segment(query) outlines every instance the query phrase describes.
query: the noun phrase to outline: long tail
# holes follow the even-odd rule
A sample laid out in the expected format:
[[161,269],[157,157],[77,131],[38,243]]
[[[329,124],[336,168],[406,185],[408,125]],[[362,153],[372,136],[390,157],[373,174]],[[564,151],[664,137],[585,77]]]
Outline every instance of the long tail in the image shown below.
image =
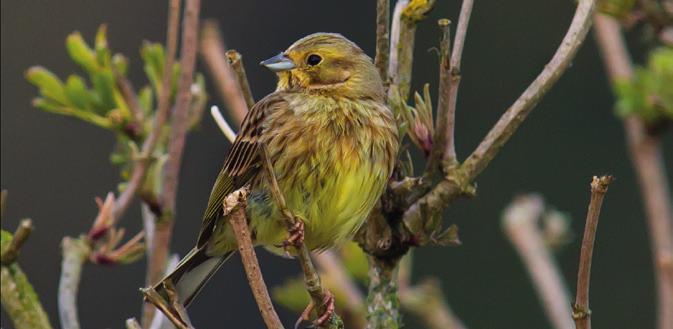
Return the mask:
[[179,263],[173,271],[153,287],[157,292],[166,298],[167,294],[165,289],[164,282],[171,281],[177,292],[178,301],[183,305],[187,307],[198,293],[202,290],[206,283],[229,257],[231,256],[233,252],[228,252],[223,255],[212,257],[205,254],[206,246],[192,249]]

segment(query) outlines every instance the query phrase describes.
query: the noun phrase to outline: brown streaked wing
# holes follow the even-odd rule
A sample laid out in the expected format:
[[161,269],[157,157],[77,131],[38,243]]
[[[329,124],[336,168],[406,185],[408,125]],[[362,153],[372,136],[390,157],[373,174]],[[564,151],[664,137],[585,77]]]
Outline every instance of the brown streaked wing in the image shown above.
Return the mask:
[[228,154],[212,189],[197,242],[197,246],[203,246],[209,239],[216,221],[222,214],[222,203],[226,195],[244,186],[258,173],[261,166],[259,155],[259,136],[262,132],[262,127],[266,114],[288,106],[282,92],[277,92],[269,95],[254,105],[244,119],[241,130]]

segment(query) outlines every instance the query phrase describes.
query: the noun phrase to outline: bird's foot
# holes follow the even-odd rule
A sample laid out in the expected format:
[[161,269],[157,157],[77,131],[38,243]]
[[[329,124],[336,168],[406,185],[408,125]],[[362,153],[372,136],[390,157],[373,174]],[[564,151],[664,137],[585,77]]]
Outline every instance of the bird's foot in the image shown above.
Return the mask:
[[[311,322],[310,328],[320,328],[326,325],[329,321],[334,313],[335,309],[335,300],[334,295],[330,292],[326,290],[325,295],[321,306],[325,307],[325,311],[323,314],[319,315],[317,319]],[[300,317],[297,321],[294,328],[297,329],[301,328],[302,324],[310,321],[310,313],[315,309],[315,305],[312,300],[311,302],[307,307],[302,313]]]
[[292,227],[288,228],[289,235],[287,239],[280,244],[275,247],[283,248],[286,254],[286,255],[290,255],[288,248],[292,246],[296,248],[300,248],[304,241],[305,225],[303,220],[299,218],[295,217],[295,222]]

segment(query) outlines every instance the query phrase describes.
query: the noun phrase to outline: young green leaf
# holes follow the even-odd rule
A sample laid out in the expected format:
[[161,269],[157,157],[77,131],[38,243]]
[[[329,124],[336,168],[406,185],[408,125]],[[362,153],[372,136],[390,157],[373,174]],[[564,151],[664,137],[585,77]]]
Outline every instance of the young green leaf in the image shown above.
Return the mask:
[[92,110],[93,97],[90,92],[87,88],[85,82],[80,76],[74,75],[70,75],[66,81],[65,92],[70,104],[78,108],[83,110],[88,111]]
[[73,61],[79,65],[87,72],[90,74],[92,74],[97,70],[98,66],[94,52],[83,39],[80,33],[76,31],[72,33],[67,37],[66,42],[66,47],[69,54]]
[[61,80],[50,71],[40,66],[33,66],[26,73],[26,79],[38,88],[42,96],[62,104],[66,104],[67,100],[63,84]]
[[92,80],[94,88],[98,97],[99,104],[98,113],[104,114],[115,108],[116,104],[114,96],[115,88],[116,88],[115,83],[114,77],[111,71],[107,70],[100,70],[92,75]]

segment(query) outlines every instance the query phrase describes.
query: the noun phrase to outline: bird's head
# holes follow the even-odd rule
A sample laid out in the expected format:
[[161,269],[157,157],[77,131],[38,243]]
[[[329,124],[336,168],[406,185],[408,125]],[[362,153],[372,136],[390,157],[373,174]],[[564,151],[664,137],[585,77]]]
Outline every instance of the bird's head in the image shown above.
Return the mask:
[[355,44],[341,35],[333,33],[315,33],[298,40],[285,51],[260,63],[276,73],[279,77],[277,90],[295,90],[319,93],[354,98],[370,98],[383,101],[384,91],[381,79],[376,68],[369,57]]

